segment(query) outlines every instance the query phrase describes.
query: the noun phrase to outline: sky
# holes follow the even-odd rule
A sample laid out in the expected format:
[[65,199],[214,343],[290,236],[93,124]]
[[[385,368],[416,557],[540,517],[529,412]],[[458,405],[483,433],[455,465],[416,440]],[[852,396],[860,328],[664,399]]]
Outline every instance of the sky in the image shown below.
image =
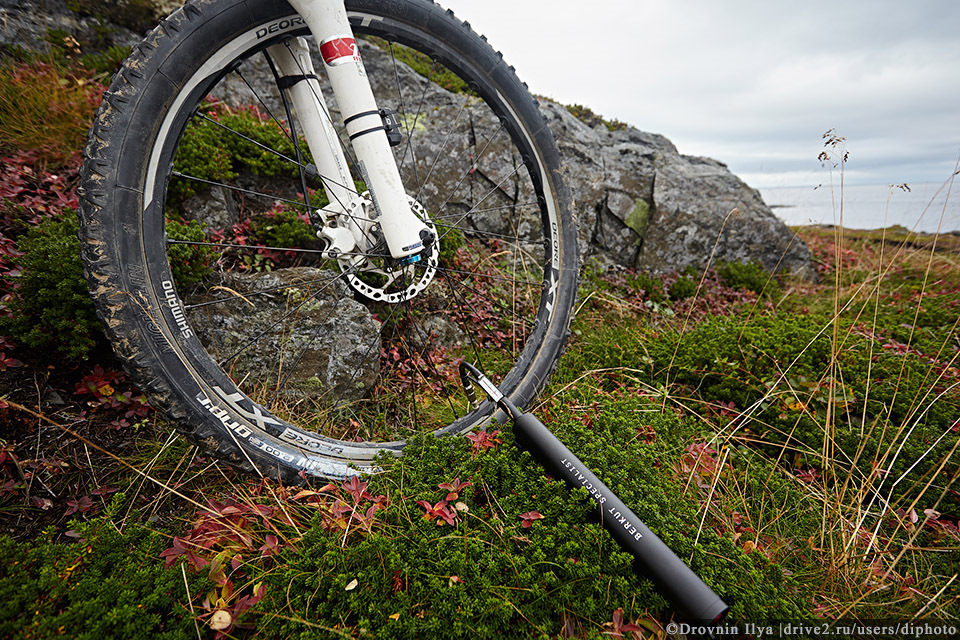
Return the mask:
[[960,159],[960,0],[804,0],[797,2],[770,0],[436,0],[488,38],[534,92],[565,104],[583,104],[602,116],[668,137],[682,153],[719,159],[747,183],[756,188],[817,185],[829,180],[829,168],[818,160],[828,130],[842,137],[848,160],[842,168],[848,184],[944,183],[955,171]]

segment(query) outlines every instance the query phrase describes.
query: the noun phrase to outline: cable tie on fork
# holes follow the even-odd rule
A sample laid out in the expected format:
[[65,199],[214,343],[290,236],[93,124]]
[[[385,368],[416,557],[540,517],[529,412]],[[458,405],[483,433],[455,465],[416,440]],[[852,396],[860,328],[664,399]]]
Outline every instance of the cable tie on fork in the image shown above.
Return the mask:
[[279,88],[283,90],[288,89],[302,81],[309,80],[319,80],[317,74],[312,74],[291,75],[280,77],[277,83]]

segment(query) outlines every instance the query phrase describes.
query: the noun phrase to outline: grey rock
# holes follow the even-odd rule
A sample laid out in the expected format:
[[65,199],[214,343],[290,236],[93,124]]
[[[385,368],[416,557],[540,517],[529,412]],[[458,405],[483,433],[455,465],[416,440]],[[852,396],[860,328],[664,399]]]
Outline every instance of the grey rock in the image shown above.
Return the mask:
[[188,198],[179,209],[188,219],[199,221],[203,226],[205,232],[228,229],[240,221],[240,214],[232,191],[219,186],[212,186],[210,189]]
[[681,155],[672,143],[662,136],[642,132],[632,127],[611,132],[602,124],[591,127],[571,115],[564,107],[542,99],[541,107],[565,157],[564,171],[573,195],[580,224],[580,247],[583,255],[598,262],[602,267],[619,266],[634,267],[657,274],[691,267],[702,268],[717,261],[759,261],[769,270],[785,271],[812,278],[810,250],[769,209],[756,190],[749,187],[717,160]]
[[[574,117],[565,107],[541,98],[540,106],[564,156],[564,173],[574,197],[574,209],[580,225],[579,242],[582,255],[604,267],[633,267],[660,274],[692,266],[699,269],[717,261],[759,261],[766,269],[812,277],[809,250],[765,204],[759,194],[715,160],[682,155],[667,138],[632,128],[610,132],[602,123],[591,126]],[[530,199],[530,182],[512,175],[521,161],[495,142],[499,125],[493,115],[461,97],[415,77],[409,70],[401,69],[403,83],[416,85],[432,108],[417,117],[414,148],[421,159],[444,158],[431,176],[431,185],[421,196],[428,210],[466,211],[473,208],[484,213],[471,215],[469,222],[475,228],[496,234],[537,227],[534,210],[517,205]],[[395,83],[392,62],[377,48],[367,44],[363,50],[365,64],[376,89],[379,77]],[[470,161],[477,163],[468,181],[462,179]],[[538,233],[527,237],[531,250],[540,240]],[[383,95],[390,95],[390,85],[383,86]],[[489,147],[482,141],[494,139]]]
[[[78,13],[68,9],[66,0],[0,0],[0,46],[22,47],[31,51],[46,52],[50,50],[48,35],[50,31],[60,31],[70,34],[76,41],[99,40],[106,34],[110,44],[133,46],[141,39],[134,31],[124,27],[108,23],[97,16]],[[159,11],[154,15],[160,15]]]
[[[334,403],[356,400],[367,396],[375,384],[379,369],[380,347],[380,325],[363,305],[354,300],[352,293],[336,272],[312,268],[291,268],[261,273],[225,273],[214,276],[218,281],[207,289],[208,298],[185,297],[190,324],[206,348],[235,379],[257,380],[267,395],[279,386],[281,395],[289,400],[333,398]],[[219,302],[210,305],[211,297]]]

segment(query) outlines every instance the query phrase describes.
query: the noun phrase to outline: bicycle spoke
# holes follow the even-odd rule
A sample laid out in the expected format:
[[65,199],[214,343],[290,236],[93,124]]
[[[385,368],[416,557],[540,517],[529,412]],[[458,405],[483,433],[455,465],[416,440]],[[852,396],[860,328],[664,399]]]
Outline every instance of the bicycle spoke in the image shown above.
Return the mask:
[[[436,60],[431,62],[431,68],[427,78],[427,82],[424,84],[413,122],[408,129],[408,138],[398,168],[402,172],[408,153],[412,157],[416,185],[418,193],[422,192],[424,182],[419,175],[419,164],[416,160],[416,154],[413,144],[413,136],[416,131],[416,127],[423,112],[427,91],[431,84],[434,73],[436,69]],[[399,74],[397,63],[391,44],[391,53],[395,73]]]
[[237,67],[234,72],[248,88],[263,109],[270,117],[284,135],[293,143],[293,139],[290,133],[284,128],[281,121],[275,116],[260,94],[250,83]]
[[[304,164],[288,157],[284,154],[224,125],[218,121],[210,118],[204,114],[198,112],[198,116],[223,128],[251,143],[303,169],[308,175],[312,175],[311,170],[315,172],[317,168],[312,163]],[[238,68],[233,72],[239,77],[252,93],[262,108],[282,133],[295,147],[299,145],[298,138],[294,137],[283,125],[282,121],[278,118],[268,106],[261,95],[250,83]],[[354,186],[344,184],[328,176],[316,173],[316,177],[322,183],[340,187],[353,193],[359,195]]]
[[[421,326],[413,316],[410,306],[409,300],[400,303],[406,307],[412,318],[411,323],[415,330],[422,346],[421,348],[420,357],[425,360],[428,366],[432,371],[435,378],[430,378],[425,375],[421,374],[423,379],[426,384],[431,384],[431,379],[435,379],[441,386],[441,390],[446,387],[443,378],[434,362],[429,349],[429,342],[428,337]],[[451,400],[449,394],[443,394],[454,415],[458,417],[456,409],[453,405]],[[415,403],[416,394],[412,394]],[[419,365],[417,367],[419,371]]]
[[[317,249],[309,249],[303,248],[260,245],[239,244],[214,241],[188,241],[172,239],[167,238],[167,245],[180,245],[203,246],[240,249],[263,251],[271,251],[321,255],[327,250]],[[390,258],[389,254],[381,254],[354,252],[343,252],[337,255],[343,257],[365,257]]]
[[[317,225],[316,214],[310,204],[305,172],[302,163],[303,156],[300,146],[295,123],[291,110],[290,104],[284,90],[280,88],[279,93],[287,120],[297,159],[295,163],[298,167],[298,169],[305,206],[312,221]],[[280,77],[275,65],[266,49],[263,54],[279,89],[281,86]],[[286,48],[289,50],[289,43]]]
[[[460,320],[461,328],[468,337],[469,343],[474,356],[474,364],[482,370],[486,368],[484,362],[480,346],[477,342],[473,333],[463,320]],[[468,303],[462,293],[455,288],[452,281],[448,278],[443,279],[452,296],[461,303],[463,307],[467,307]]]
[[459,122],[461,117],[466,110],[469,100],[469,95],[458,111],[455,120],[443,140],[430,168],[423,180],[423,184],[419,188],[416,198],[418,200],[423,196],[423,186],[428,183],[456,127]]
[[190,241],[173,239],[167,238],[167,245],[209,246],[207,247],[230,248],[264,251],[278,251],[320,255],[325,251],[318,249],[310,249],[294,247],[258,245],[241,244],[213,241]]
[[[313,209],[310,205],[303,202],[293,200],[244,188],[238,186],[188,175],[177,171],[172,171],[171,175],[175,177],[181,178],[212,186],[216,186],[240,193],[257,197],[271,199],[275,202],[279,202],[300,208]],[[348,218],[360,222],[371,222],[373,219],[345,213]]]
[[280,202],[301,208],[305,207],[304,203],[300,201],[292,200],[278,196],[243,188],[238,186],[186,174],[175,170],[171,172],[171,176],[211,186],[216,186],[240,193],[253,196],[272,200],[276,202]]
[[499,128],[494,132],[480,151],[474,154],[472,160],[470,168],[463,172],[456,183],[450,191],[450,193],[439,208],[440,212],[444,211],[447,205],[450,201],[458,192],[461,186],[468,177],[474,173],[479,162],[482,158],[493,141],[503,129],[502,123]]
[[304,165],[299,161],[289,157],[279,151],[225,125],[201,112],[197,112],[196,118],[212,124],[258,147],[259,148],[303,169],[306,169],[308,165]]
[[281,358],[282,359],[283,349],[278,350],[278,377],[276,387],[273,394],[268,402],[267,407],[271,407],[278,397],[289,379],[302,359],[319,337],[321,328],[330,318],[338,307],[342,299],[338,297],[327,312],[324,318],[319,322],[311,337],[310,341],[304,344],[294,360],[287,369],[282,379],[279,378],[279,374],[283,369]]
[[[458,227],[460,223],[472,213],[474,208],[499,190],[500,186],[510,178],[517,174],[519,170],[519,167],[515,167],[513,171],[502,179],[501,182],[487,192],[471,209],[459,216],[451,227]],[[441,235],[441,240],[450,232],[448,231]],[[441,209],[440,214],[444,211]]]
[[528,328],[533,328],[535,321],[525,318],[517,318],[514,310],[508,308],[498,301],[482,291],[469,285],[462,281],[455,281],[451,279],[447,279],[450,283],[455,284],[459,287],[481,298],[485,301],[491,304],[493,308],[502,312],[506,318],[514,318],[511,323],[521,322],[527,324]]
[[532,288],[541,286],[541,282],[529,280],[521,280],[507,275],[491,274],[479,271],[468,271],[470,270],[442,267],[438,266],[436,271],[446,274],[454,274],[460,276],[465,276],[523,285]]
[[[480,209],[475,207],[470,209],[469,213],[487,213],[509,209],[523,208],[528,207],[539,207],[539,203],[535,201],[524,202]],[[433,216],[433,220],[442,220],[451,218],[460,214],[449,214],[445,216],[441,215]]]

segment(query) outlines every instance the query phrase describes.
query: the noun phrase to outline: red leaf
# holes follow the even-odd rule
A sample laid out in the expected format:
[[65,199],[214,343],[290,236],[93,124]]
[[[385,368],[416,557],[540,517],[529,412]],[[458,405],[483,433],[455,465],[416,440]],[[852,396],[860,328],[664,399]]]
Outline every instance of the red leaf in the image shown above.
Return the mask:
[[501,443],[500,439],[496,437],[501,432],[497,431],[489,432],[485,430],[481,430],[476,432],[465,435],[473,444],[472,446],[475,453],[488,449],[496,447],[496,445]]
[[641,627],[629,622],[624,625],[623,620],[624,611],[621,607],[613,611],[612,622],[604,623],[604,626],[612,629],[605,633],[614,637],[619,638],[623,637],[623,632],[641,632],[645,630]]
[[437,524],[442,525],[444,521],[451,526],[455,524],[456,516],[456,512],[449,509],[447,501],[442,500],[431,506],[429,501],[421,500],[416,503],[424,508],[426,512],[423,518],[427,520],[439,519]]
[[278,540],[276,536],[272,534],[267,534],[265,537],[265,543],[257,550],[261,551],[262,557],[266,557],[275,554],[278,550]]
[[53,505],[52,501],[47,498],[42,498],[35,496],[31,497],[31,502],[37,507],[45,511],[50,509]]
[[531,511],[520,515],[519,518],[523,521],[521,526],[524,528],[530,528],[535,520],[539,520],[545,517],[537,511]]

